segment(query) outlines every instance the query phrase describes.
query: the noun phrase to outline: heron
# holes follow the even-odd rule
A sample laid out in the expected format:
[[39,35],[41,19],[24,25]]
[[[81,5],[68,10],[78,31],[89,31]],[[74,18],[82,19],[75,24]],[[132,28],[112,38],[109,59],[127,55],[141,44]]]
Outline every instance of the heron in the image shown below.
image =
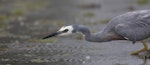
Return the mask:
[[132,52],[131,55],[138,55],[140,53],[148,50],[148,45],[147,45],[145,40],[149,38],[150,36],[150,10],[137,10],[139,11],[134,11],[125,13],[117,16],[111,19],[106,26],[106,27],[99,32],[98,32],[91,34],[89,28],[83,25],[75,25],[77,24],[70,25],[66,25],[62,27],[57,31],[52,33],[47,36],[41,39],[45,39],[57,36],[62,36],[69,35],[73,33],[78,33],[78,32],[83,34],[85,40],[91,42],[104,42],[116,40],[126,40],[130,41],[134,44],[136,43],[134,42],[140,41],[144,47],[142,49]]

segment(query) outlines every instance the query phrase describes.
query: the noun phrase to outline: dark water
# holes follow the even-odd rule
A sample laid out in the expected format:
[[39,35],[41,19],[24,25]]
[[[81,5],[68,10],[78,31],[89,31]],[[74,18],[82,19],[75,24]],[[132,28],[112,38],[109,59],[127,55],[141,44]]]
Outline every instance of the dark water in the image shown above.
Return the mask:
[[[144,5],[139,5],[136,0],[81,0],[9,0],[0,0],[0,55],[0,65],[139,65],[143,63],[143,60],[138,58],[139,57],[132,56],[129,54],[133,51],[138,49],[142,47],[142,45],[138,42],[137,44],[133,45],[132,46],[131,42],[125,41],[120,41],[100,43],[96,43],[83,41],[80,35],[74,35],[66,37],[47,39],[49,40],[42,40],[41,38],[58,29],[62,26],[68,24],[82,24],[88,26],[93,31],[91,32],[96,32],[104,28],[107,22],[113,17],[129,11],[144,9],[148,9],[150,8],[150,4],[149,3]],[[150,64],[149,61],[148,64]]]

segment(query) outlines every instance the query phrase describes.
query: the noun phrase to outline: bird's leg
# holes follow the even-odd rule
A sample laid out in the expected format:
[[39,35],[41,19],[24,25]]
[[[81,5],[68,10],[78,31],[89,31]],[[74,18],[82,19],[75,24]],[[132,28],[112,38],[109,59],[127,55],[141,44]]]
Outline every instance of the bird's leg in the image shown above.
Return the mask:
[[147,51],[148,50],[148,46],[145,41],[141,40],[143,41],[141,41],[144,47],[145,48],[143,48],[132,53],[130,54],[133,55],[137,55],[141,52]]

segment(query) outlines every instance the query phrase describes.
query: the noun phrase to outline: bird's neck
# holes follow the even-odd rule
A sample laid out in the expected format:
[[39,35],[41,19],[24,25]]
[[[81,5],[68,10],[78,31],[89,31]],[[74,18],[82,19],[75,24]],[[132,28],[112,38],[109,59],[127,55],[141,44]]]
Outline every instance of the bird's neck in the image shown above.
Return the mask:
[[102,42],[111,41],[111,40],[108,35],[109,34],[106,34],[102,32],[99,33],[87,35],[85,35],[85,40],[92,42]]
[[95,34],[91,34],[89,29],[88,28],[83,26],[78,26],[80,27],[78,31],[84,34],[85,38],[85,40],[92,42],[103,42],[110,41],[110,39],[108,37],[107,33],[103,32],[100,32]]

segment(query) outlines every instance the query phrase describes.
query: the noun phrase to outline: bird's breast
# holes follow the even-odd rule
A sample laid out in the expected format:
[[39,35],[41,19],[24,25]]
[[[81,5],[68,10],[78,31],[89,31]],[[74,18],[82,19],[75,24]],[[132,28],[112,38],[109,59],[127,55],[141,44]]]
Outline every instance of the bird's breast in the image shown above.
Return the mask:
[[124,37],[116,34],[109,34],[108,37],[112,40],[126,40]]

